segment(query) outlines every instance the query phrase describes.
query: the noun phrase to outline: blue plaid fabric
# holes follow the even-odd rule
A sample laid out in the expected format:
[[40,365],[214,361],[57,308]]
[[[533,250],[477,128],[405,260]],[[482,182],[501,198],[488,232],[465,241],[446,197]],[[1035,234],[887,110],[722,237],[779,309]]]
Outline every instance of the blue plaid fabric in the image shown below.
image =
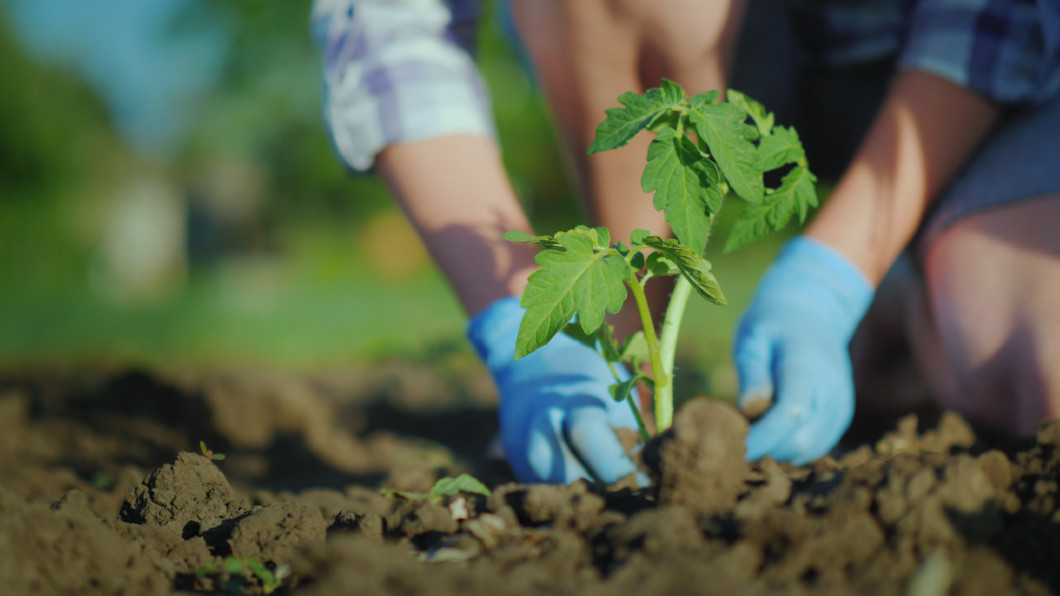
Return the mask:
[[311,20],[313,34],[324,60],[324,115],[334,147],[347,166],[361,172],[371,167],[379,151],[392,143],[432,138],[452,134],[468,134],[495,137],[488,93],[474,61],[473,39],[478,16],[477,0],[315,0]]
[[1032,105],[1044,103],[1060,91],[1060,0],[792,0],[793,23],[810,61],[827,66],[846,66],[869,60],[897,58],[897,69],[916,69],[932,73],[999,103]]
[[[354,170],[369,170],[378,152],[389,144],[461,133],[495,137],[488,93],[474,62],[473,34],[478,18],[479,0],[314,0],[311,29],[324,58],[324,113],[334,146],[344,162]],[[935,74],[999,103],[1038,105],[1060,92],[1060,0],[789,0],[796,32],[810,61],[830,67],[894,57],[899,69],[917,69]]]

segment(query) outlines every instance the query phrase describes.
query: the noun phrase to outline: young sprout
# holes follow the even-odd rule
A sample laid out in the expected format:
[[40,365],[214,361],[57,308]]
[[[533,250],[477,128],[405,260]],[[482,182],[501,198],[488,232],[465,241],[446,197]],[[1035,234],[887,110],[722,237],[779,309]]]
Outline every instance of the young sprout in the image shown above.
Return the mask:
[[221,461],[225,459],[225,454],[221,453],[216,453],[212,450],[208,449],[204,441],[199,442],[200,449],[203,455],[208,459],[215,461]]

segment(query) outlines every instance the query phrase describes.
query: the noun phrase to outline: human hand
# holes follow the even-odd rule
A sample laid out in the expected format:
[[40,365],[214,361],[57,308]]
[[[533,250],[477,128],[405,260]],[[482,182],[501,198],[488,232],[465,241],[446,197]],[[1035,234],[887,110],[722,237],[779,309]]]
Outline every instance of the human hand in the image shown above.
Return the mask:
[[740,322],[734,340],[733,355],[741,390],[736,404],[746,413],[757,412],[769,406],[764,415],[752,424],[746,442],[748,460],[754,460],[769,455],[778,460],[801,464],[826,454],[838,441],[849,426],[854,411],[854,392],[848,344],[874,293],[870,282],[848,259],[825,244],[805,236],[799,236],[788,242],[764,276]]
[[[524,482],[568,483],[583,477],[609,483],[616,482],[637,469],[614,432],[615,428],[636,429],[636,422],[628,406],[613,399],[607,389],[615,381],[606,362],[592,349],[562,333],[557,334],[546,346],[519,360],[514,360],[515,342],[524,310],[513,296],[497,301],[472,318],[468,325],[468,336],[474,348],[491,373],[500,396],[500,431],[505,454],[518,480]],[[619,367],[619,374],[628,376],[624,368]]]

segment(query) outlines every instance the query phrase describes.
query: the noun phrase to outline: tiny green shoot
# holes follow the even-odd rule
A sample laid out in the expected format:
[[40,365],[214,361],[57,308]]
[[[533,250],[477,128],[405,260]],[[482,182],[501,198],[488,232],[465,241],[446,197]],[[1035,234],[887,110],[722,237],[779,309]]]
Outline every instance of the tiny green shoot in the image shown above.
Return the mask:
[[282,584],[283,574],[288,568],[282,565],[275,573],[265,565],[252,556],[241,559],[233,556],[229,556],[224,559],[220,568],[213,564],[208,564],[196,570],[196,577],[203,579],[210,579],[214,581],[216,589],[220,589],[230,594],[242,594],[247,593],[245,589],[255,578],[260,585],[262,593],[270,594],[280,588]]
[[225,459],[225,454],[221,453],[217,453],[208,448],[204,441],[200,441],[199,444],[200,449],[203,456],[212,461],[221,461]]
[[[608,108],[589,149],[589,154],[621,148],[641,132],[653,133],[640,183],[645,193],[652,193],[654,209],[663,212],[674,237],[667,238],[637,229],[629,239],[613,239],[606,228],[580,226],[550,235],[535,236],[514,229],[503,236],[509,241],[536,244],[541,249],[535,260],[540,267],[530,277],[520,303],[526,310],[517,337],[515,358],[522,358],[543,346],[561,331],[596,349],[608,362],[617,381],[609,388],[614,399],[630,403],[645,441],[650,437],[630,393],[637,382],[644,382],[653,390],[656,428],[660,433],[671,426],[673,413],[673,367],[678,331],[691,292],[717,305],[727,304],[719,283],[703,255],[717,214],[728,196],[736,196],[746,203],[725,240],[724,252],[730,252],[787,226],[795,218],[804,223],[810,208],[817,206],[816,179],[809,169],[800,139],[793,128],[774,125],[774,115],[753,99],[730,89],[724,102],[716,90],[688,97],[681,85],[664,79],[661,86],[640,94],[627,92],[617,98],[623,107]],[[644,289],[650,279],[671,276],[678,277],[661,326],[658,330],[649,310]],[[618,343],[604,317],[619,311],[631,293],[644,329]],[[635,372],[633,378],[622,382],[616,367],[627,365]],[[639,371],[650,364],[650,376]]]
[[428,493],[424,493],[391,489],[381,489],[381,494],[386,497],[414,501],[420,501],[425,500],[431,503],[440,503],[445,496],[453,496],[463,493],[479,494],[488,497],[492,493],[482,482],[467,474],[462,474],[454,478],[442,478],[437,481]]

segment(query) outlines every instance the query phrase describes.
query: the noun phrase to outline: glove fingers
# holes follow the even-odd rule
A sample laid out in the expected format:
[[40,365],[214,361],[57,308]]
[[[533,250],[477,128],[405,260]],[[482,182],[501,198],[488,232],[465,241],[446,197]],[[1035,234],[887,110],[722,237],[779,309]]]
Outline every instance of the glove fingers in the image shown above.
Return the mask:
[[[608,413],[601,407],[580,407],[568,413],[565,426],[567,441],[576,454],[580,456],[586,467],[594,475],[591,477],[608,484],[615,482],[638,469],[623,447],[610,422]],[[568,473],[567,483],[579,478]]]
[[802,371],[813,370],[804,362],[789,362],[790,366],[781,367],[777,372],[778,383],[776,400],[761,418],[752,424],[747,439],[747,459],[755,460],[769,454],[779,461],[789,461],[792,454],[791,438],[801,429],[812,424],[815,381]]
[[518,445],[509,452],[516,453],[525,452],[526,460],[510,462],[517,479],[525,483],[536,483],[565,484],[580,478],[593,478],[563,438],[563,428],[564,412],[558,408],[549,408],[532,416],[529,422],[525,445]]
[[[847,387],[821,387],[815,392],[810,420],[798,427],[783,445],[777,447],[776,458],[796,464],[807,463],[828,453],[838,442],[848,427],[853,415],[853,399]],[[834,395],[847,394],[843,399],[829,399],[826,405],[822,397],[830,391]]]
[[826,454],[836,443],[849,424],[853,411],[852,389],[843,382],[823,383],[821,379],[812,377],[804,371],[816,370],[814,362],[797,358],[778,372],[778,401],[760,420],[753,424],[747,440],[749,460],[769,454],[779,461],[804,463]]
[[733,359],[739,382],[740,392],[737,398],[737,406],[744,412],[759,409],[773,399],[774,387],[772,380],[772,343],[759,334],[741,332],[737,336]]

